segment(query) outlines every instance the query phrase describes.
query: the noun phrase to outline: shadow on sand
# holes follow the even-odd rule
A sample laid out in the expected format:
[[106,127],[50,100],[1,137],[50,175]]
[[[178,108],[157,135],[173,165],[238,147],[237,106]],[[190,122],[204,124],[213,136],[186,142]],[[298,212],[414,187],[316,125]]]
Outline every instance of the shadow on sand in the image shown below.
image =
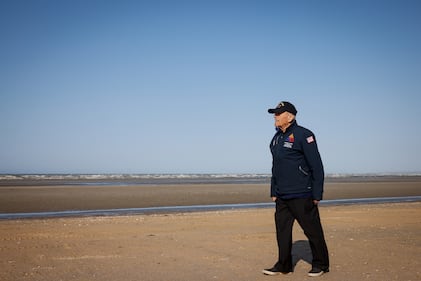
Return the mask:
[[306,240],[298,240],[293,243],[292,248],[292,258],[293,268],[295,268],[295,267],[300,260],[302,260],[310,264],[311,266],[312,262],[312,255],[310,246],[308,241]]

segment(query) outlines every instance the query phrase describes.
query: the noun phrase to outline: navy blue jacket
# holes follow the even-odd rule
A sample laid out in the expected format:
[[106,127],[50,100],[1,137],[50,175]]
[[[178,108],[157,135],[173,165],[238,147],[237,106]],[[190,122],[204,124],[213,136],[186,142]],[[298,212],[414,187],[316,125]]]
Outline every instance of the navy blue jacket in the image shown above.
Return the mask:
[[322,161],[317,146],[316,140],[314,134],[309,130],[298,125],[295,120],[287,129],[285,133],[278,129],[270,144],[270,149],[272,154],[273,160],[271,184],[271,197],[280,197],[297,194],[304,194],[310,191],[314,200],[322,200],[324,180],[324,171]]

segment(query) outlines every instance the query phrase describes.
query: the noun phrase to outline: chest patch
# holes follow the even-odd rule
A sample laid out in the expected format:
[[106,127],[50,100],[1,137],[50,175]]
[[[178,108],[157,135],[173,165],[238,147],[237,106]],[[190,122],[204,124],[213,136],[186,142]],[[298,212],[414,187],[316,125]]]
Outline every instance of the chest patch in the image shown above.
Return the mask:
[[294,141],[294,136],[292,132],[285,140],[284,145],[282,145],[286,148],[292,148]]
[[292,148],[293,144],[294,143],[290,142],[285,141],[283,147],[288,148]]

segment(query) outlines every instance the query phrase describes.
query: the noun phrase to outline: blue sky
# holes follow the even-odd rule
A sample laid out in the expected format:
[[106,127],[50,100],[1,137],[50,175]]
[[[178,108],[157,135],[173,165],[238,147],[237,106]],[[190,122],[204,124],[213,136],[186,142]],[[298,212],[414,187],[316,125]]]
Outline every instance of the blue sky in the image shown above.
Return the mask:
[[297,122],[312,130],[317,138],[326,173],[406,173],[421,172],[421,81],[421,2],[416,0],[339,0],[335,1],[207,0],[120,1],[92,0],[1,0],[0,5],[0,173],[270,173],[271,157],[268,146],[274,133],[273,118],[266,110],[284,99],[294,103],[298,109]]

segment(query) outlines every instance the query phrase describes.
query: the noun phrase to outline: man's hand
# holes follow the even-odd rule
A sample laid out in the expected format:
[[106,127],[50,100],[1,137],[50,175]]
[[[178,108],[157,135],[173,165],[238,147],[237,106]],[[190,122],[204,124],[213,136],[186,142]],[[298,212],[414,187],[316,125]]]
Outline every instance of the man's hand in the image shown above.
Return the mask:
[[314,205],[319,205],[317,204],[321,201],[319,200],[313,200]]
[[273,202],[275,202],[277,198],[278,197],[271,197]]

